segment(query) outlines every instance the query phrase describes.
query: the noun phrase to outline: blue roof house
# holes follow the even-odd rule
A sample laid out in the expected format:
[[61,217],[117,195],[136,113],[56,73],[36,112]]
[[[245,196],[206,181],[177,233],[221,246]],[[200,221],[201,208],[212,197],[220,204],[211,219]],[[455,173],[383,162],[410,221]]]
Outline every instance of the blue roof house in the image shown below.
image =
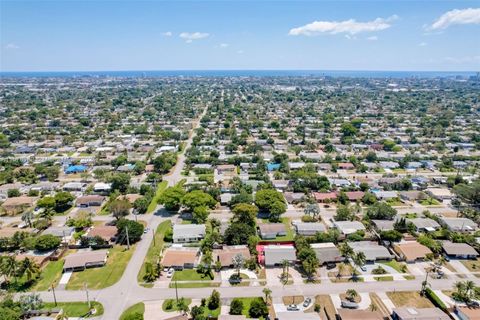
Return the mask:
[[74,166],[69,166],[65,171],[66,174],[81,173],[87,171],[87,167],[83,165],[72,165]]

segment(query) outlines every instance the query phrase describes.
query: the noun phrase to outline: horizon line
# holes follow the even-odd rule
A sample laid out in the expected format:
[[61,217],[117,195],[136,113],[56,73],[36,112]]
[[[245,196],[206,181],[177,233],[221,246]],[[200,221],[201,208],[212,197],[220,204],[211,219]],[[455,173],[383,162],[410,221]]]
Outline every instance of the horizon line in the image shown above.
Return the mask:
[[401,70],[377,69],[301,69],[253,69],[237,69],[232,69],[126,69],[104,70],[25,70],[19,71],[15,70],[9,71],[4,71],[0,70],[0,74],[13,73],[54,73],[77,72],[81,73],[90,72],[183,72],[187,71],[190,72],[194,71],[203,72],[226,71],[290,71],[333,72],[425,72],[464,73],[470,72],[473,73],[478,73],[480,70],[474,71],[476,70],[407,70],[409,69]]

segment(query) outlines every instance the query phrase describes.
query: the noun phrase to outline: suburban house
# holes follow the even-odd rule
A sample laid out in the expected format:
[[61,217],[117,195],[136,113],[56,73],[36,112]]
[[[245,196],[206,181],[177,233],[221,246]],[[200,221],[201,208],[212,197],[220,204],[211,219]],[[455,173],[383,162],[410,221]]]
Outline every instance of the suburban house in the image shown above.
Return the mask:
[[394,308],[392,311],[392,319],[397,320],[433,320],[431,319],[440,320],[449,320],[450,318],[449,316],[439,309],[434,307],[430,308],[403,307],[399,308]]
[[394,228],[395,220],[371,220],[372,224],[375,226],[378,231],[387,231],[394,230]]
[[281,265],[284,260],[292,262],[296,261],[296,253],[295,248],[291,245],[268,245],[264,247],[264,263],[266,267],[270,267],[278,265]]
[[301,201],[305,196],[305,194],[300,192],[284,192],[284,196],[285,200],[289,203],[294,204]]
[[185,224],[175,224],[173,227],[173,243],[182,243],[195,242],[199,241],[204,238],[206,230],[204,224],[199,225],[195,224],[183,225]]
[[103,202],[104,202],[105,198],[104,196],[96,195],[85,195],[87,196],[82,196],[77,198],[76,201],[76,207],[81,207],[102,206]]
[[401,243],[393,245],[393,250],[404,260],[408,263],[413,263],[417,261],[421,261],[425,260],[426,255],[432,254],[432,251],[427,247],[421,244],[416,241],[409,241]]
[[413,201],[411,202],[422,200],[426,198],[427,197],[424,192],[420,191],[402,191],[400,192],[399,193],[400,199],[407,201]]
[[236,172],[236,166],[232,164],[225,164],[221,165],[218,165],[216,168],[218,174],[235,174]]
[[335,263],[343,261],[343,258],[339,250],[335,245],[335,244],[331,242],[329,243],[313,243],[311,244],[311,248],[315,251],[317,259],[319,260],[320,265],[327,263]]
[[86,188],[86,184],[81,182],[68,182],[63,185],[63,190],[66,191],[84,191]]
[[451,199],[454,196],[448,188],[427,188],[425,191],[428,195],[440,201]]
[[70,254],[65,257],[65,262],[63,266],[64,272],[69,271],[77,271],[92,267],[97,267],[105,265],[107,260],[108,254],[108,250],[93,250],[91,251],[82,251]]
[[361,201],[365,194],[363,191],[347,191],[345,193],[349,201],[354,202]]
[[442,241],[442,247],[443,251],[449,258],[464,259],[476,259],[479,255],[477,251],[472,247],[466,243],[454,243],[450,241]]
[[324,224],[320,223],[311,223],[297,222],[299,223],[294,223],[294,227],[298,235],[308,236],[312,236],[319,232],[322,233],[326,231]]
[[398,198],[398,195],[396,191],[388,191],[374,190],[372,192],[378,200],[389,200],[393,199]]
[[258,224],[258,228],[260,236],[263,239],[274,239],[278,236],[284,236],[288,233],[287,232],[285,224],[281,223],[260,223],[262,224]]
[[94,226],[88,230],[85,236],[89,238],[100,237],[104,240],[108,242],[112,242],[115,241],[116,235],[118,231],[116,226]]
[[451,231],[456,232],[474,232],[477,228],[477,224],[471,220],[467,218],[449,218],[443,217],[441,218],[440,219],[440,223],[445,226],[445,227]]
[[334,227],[338,229],[342,235],[348,235],[356,232],[361,230],[365,230],[365,226],[359,221],[333,221],[333,223]]
[[25,210],[33,207],[37,199],[36,197],[22,196],[18,197],[7,198],[2,204],[1,207],[4,209],[5,213],[11,215],[20,213]]
[[108,183],[99,182],[94,184],[93,191],[97,193],[109,193],[111,189],[111,185],[112,184]]
[[432,232],[440,229],[441,228],[440,224],[436,221],[430,218],[415,218],[411,219],[407,219],[408,222],[412,223],[415,227],[416,232]]
[[234,265],[232,261],[235,256],[239,254],[243,256],[244,260],[250,259],[250,253],[248,247],[245,245],[239,245],[235,246],[224,246],[220,249],[213,249],[213,257],[214,265],[218,260],[222,267],[230,267]]
[[201,254],[198,248],[191,248],[183,247],[173,246],[164,250],[162,254],[162,259],[161,263],[164,267],[177,269],[175,270],[191,269],[197,266],[200,259]]
[[70,227],[66,226],[62,227],[55,227],[51,226],[42,232],[42,236],[47,234],[52,235],[59,238],[62,242],[67,243],[71,240],[75,229],[74,227]]
[[357,242],[350,242],[350,245],[355,253],[362,252],[365,254],[366,259],[367,263],[372,263],[378,260],[391,260],[394,256],[390,253],[386,247],[379,245],[375,242],[365,241],[359,241]]
[[318,203],[326,203],[336,201],[337,197],[337,194],[334,192],[321,192],[323,193],[318,192],[314,192],[313,195],[315,199]]

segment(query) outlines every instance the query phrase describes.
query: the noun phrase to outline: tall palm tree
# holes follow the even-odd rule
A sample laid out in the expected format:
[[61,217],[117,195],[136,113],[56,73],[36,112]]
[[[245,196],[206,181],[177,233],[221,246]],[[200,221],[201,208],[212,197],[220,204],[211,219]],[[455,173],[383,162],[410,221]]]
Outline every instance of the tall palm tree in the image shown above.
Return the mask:
[[364,252],[358,252],[353,256],[353,260],[354,264],[358,267],[362,267],[366,262],[366,257]]
[[13,255],[9,255],[11,256],[6,256],[2,259],[2,263],[1,267],[2,273],[3,274],[8,278],[13,277],[16,283],[17,264],[16,257]]
[[34,211],[28,210],[23,213],[21,218],[23,222],[27,224],[31,229],[32,226],[32,221],[34,217],[33,212]]
[[344,255],[345,260],[348,260],[354,253],[353,249],[350,246],[346,240],[340,247],[339,249],[342,255],[343,257]]
[[64,311],[63,311],[58,314],[57,315],[55,318],[55,320],[68,320],[69,318],[66,312]]
[[469,280],[465,281],[465,286],[464,284],[465,292],[467,300],[471,300],[474,296],[475,294],[475,290],[476,286],[474,282],[472,280]]
[[40,272],[39,266],[31,259],[27,257],[20,264],[21,275],[26,275],[27,279],[28,282],[32,281]]
[[183,314],[187,315],[189,313],[189,309],[190,310],[186,301],[183,297],[179,299],[176,305],[177,310],[182,312]]
[[266,287],[261,291],[264,293],[265,297],[265,301],[267,305],[269,304],[269,300],[271,297],[271,293],[272,293],[271,289],[270,289]]

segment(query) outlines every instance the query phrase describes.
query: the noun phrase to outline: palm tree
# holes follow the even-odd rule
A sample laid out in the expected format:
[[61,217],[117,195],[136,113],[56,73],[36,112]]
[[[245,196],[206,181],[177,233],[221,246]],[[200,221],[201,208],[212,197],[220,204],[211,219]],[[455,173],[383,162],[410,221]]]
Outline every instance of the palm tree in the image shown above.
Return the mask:
[[377,305],[373,303],[371,303],[369,307],[371,312],[377,311],[378,309]]
[[357,291],[353,289],[348,289],[346,292],[347,299],[351,301],[355,301],[354,300],[358,295]]
[[476,286],[474,282],[471,280],[467,280],[466,282],[465,280],[465,285],[464,285],[467,301],[471,300],[474,296],[475,294],[475,290]]
[[265,301],[267,305],[269,304],[269,300],[271,297],[271,293],[272,293],[271,289],[268,288],[264,288],[262,292],[264,293],[265,297]]
[[21,218],[24,223],[28,224],[28,225],[31,229],[32,225],[32,221],[34,217],[33,212],[34,211],[28,210],[23,213]]
[[338,266],[337,278],[340,278],[343,274],[345,270],[346,267],[344,263],[340,263]]
[[14,255],[9,255],[11,256],[6,256],[2,259],[2,263],[1,267],[2,273],[3,274],[8,278],[12,277],[13,276],[16,283],[17,262],[16,259]]
[[340,247],[339,249],[342,255],[343,257],[344,255],[345,260],[348,260],[354,253],[353,249],[350,247],[347,241],[345,241]]
[[40,270],[37,264],[31,259],[27,257],[20,264],[20,272],[22,275],[26,275],[27,279],[28,282],[32,281],[35,277],[36,278],[40,271]]
[[[354,264],[358,267],[362,267],[366,262],[366,257],[364,252],[358,252],[353,256],[353,260]],[[356,271],[355,269],[354,271]]]
[[288,282],[288,268],[290,263],[289,262],[287,259],[285,259],[281,261],[282,264],[283,271],[282,275],[282,279],[284,277],[286,277],[285,283],[286,282]]
[[187,303],[185,299],[183,297],[179,299],[176,305],[177,310],[182,312],[183,314],[187,315],[189,312],[189,308]]

